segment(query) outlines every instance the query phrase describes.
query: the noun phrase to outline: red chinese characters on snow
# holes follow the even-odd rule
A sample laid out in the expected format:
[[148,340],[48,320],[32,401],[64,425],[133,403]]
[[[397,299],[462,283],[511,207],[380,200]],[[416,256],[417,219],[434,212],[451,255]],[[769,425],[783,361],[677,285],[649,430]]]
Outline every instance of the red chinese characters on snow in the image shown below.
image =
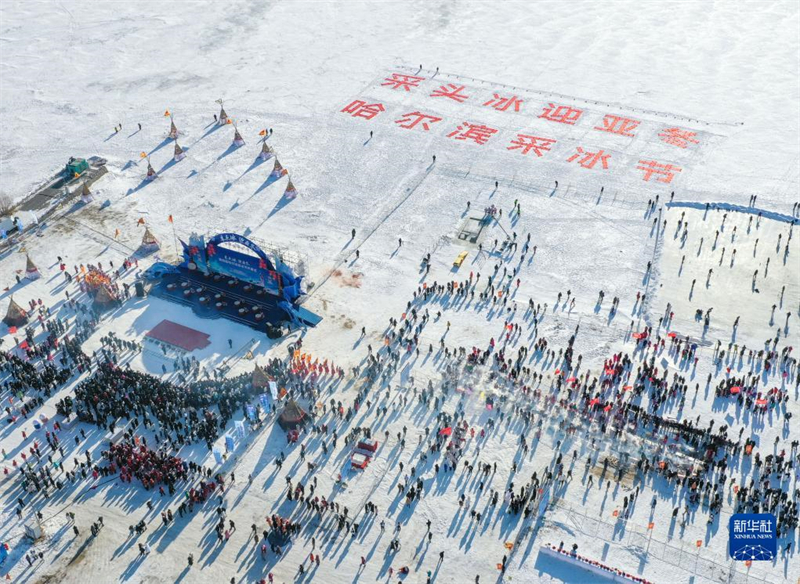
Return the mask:
[[675,127],[671,128],[667,128],[659,133],[659,138],[665,143],[682,148],[687,148],[691,143],[695,144],[699,144],[699,140],[694,139],[697,134],[698,133]]
[[458,128],[446,136],[461,141],[471,140],[479,145],[484,145],[490,138],[499,131],[484,125],[463,122]]
[[543,113],[537,117],[550,121],[562,123],[570,125],[575,125],[581,117],[583,110],[578,109],[563,105],[557,105],[550,103],[543,109]]
[[639,126],[641,122],[637,120],[627,118],[615,115],[608,114],[603,117],[602,126],[596,126],[594,129],[624,136],[634,137],[633,130]]
[[584,151],[582,147],[576,147],[576,153],[567,159],[567,162],[572,162],[576,160],[583,168],[592,169],[600,162],[603,169],[608,169],[608,161],[610,158],[610,154],[605,153],[602,149],[597,152]]
[[[506,138],[500,130],[484,124],[464,121],[451,131],[442,133],[448,138],[484,146],[491,138],[499,145],[504,144],[506,150],[525,156],[544,157],[546,153],[556,151],[557,159],[592,170],[609,170],[611,158],[615,159],[614,170],[620,170],[624,161],[614,151],[580,146],[563,146],[565,159],[555,145],[562,140],[514,131]],[[582,124],[596,131],[632,138],[640,137],[642,125],[653,124],[654,120],[639,120],[616,114],[604,114],[595,118],[596,112],[561,103],[539,102],[530,107],[541,107],[533,116],[549,121],[571,126],[579,126],[584,113],[593,113],[591,120]],[[527,97],[509,93],[517,89],[504,87],[486,94],[472,86],[467,94],[466,84],[437,82],[435,86],[422,89],[429,98],[442,98],[462,104],[469,100],[499,112],[521,112]],[[640,154],[636,169],[643,172],[642,181],[670,185],[683,169],[675,165],[644,158],[649,154]],[[445,118],[417,110],[399,114],[400,110],[392,110],[393,123],[401,128],[426,132],[439,127]],[[697,131],[662,125],[656,130],[659,142],[682,149],[690,148],[702,142]],[[355,118],[370,120],[388,110],[383,103],[367,103],[366,97],[352,102],[339,111]],[[387,73],[379,85],[404,92],[420,87],[427,77],[403,73]],[[545,133],[555,132],[551,130],[527,130]],[[386,123],[390,117],[384,116]]]
[[389,77],[385,78],[383,83],[380,84],[383,86],[387,86],[395,90],[399,89],[403,89],[407,92],[409,92],[413,86],[414,88],[419,87],[419,83],[426,78],[422,77],[397,73],[392,73]]
[[669,164],[662,164],[652,160],[639,160],[639,164],[636,168],[644,171],[643,181],[649,182],[654,175],[658,176],[657,181],[664,183],[671,183],[676,174],[683,170],[679,167]]
[[557,140],[522,134],[517,134],[517,137],[511,142],[511,146],[506,147],[510,150],[520,149],[522,155],[526,155],[533,150],[537,157],[542,157],[545,151],[550,151],[552,146]]
[[442,118],[422,113],[418,111],[403,114],[402,118],[394,121],[402,128],[413,129],[419,124],[424,131],[430,130],[430,124],[438,122],[442,120]]
[[355,100],[340,111],[349,114],[353,117],[358,117],[370,120],[385,110],[383,104],[377,103],[369,104],[361,100]]
[[523,101],[522,99],[514,95],[507,97],[502,97],[498,94],[494,92],[493,98],[485,102],[483,105],[492,107],[498,111],[507,111],[512,107],[514,112],[519,112]]
[[466,87],[462,85],[460,86],[450,83],[452,84],[443,85],[438,89],[434,90],[430,95],[432,97],[442,97],[451,99],[460,103],[462,103],[467,100],[469,96],[465,95],[463,92]]

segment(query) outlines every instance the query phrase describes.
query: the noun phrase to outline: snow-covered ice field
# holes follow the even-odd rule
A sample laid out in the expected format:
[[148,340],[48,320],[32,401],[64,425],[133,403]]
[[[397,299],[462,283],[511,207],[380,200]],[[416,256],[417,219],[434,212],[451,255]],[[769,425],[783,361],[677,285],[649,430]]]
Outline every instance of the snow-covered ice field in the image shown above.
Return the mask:
[[[606,580],[539,552],[543,544],[579,545],[579,554],[655,583],[794,582],[800,577],[796,526],[779,543],[793,548],[773,561],[744,564],[728,557],[728,519],[736,506],[733,486],[759,480],[751,456],[731,456],[719,514],[709,524],[707,500],[674,518],[671,511],[687,504],[687,492],[651,472],[643,481],[635,465],[641,454],[679,461],[677,440],[642,429],[613,433],[600,409],[583,418],[585,396],[652,407],[648,390],[635,398],[617,385],[600,393],[579,387],[618,352],[633,356],[634,372],[645,355],[632,336],[649,326],[668,346],[653,356],[655,367],[685,377],[686,389],[656,409],[666,419],[727,427],[731,440],[751,438],[763,461],[800,438],[796,363],[764,371],[762,359],[733,351],[796,347],[800,338],[800,252],[792,219],[800,216],[800,8],[794,2],[247,2],[9,2],[0,5],[0,194],[20,203],[72,156],[106,158],[109,172],[92,186],[94,202],[66,205],[0,252],[0,311],[38,299],[74,333],[75,314],[65,294],[86,303],[75,282],[66,285],[58,264],[122,264],[140,244],[143,220],[161,241],[161,250],[122,277],[127,284],[156,258],[177,263],[179,240],[197,234],[239,233],[303,257],[312,286],[303,306],[324,318],[320,324],[276,340],[232,321],[199,319],[190,309],[156,297],[132,298],[105,315],[81,347],[90,356],[109,333],[137,343],[164,317],[210,334],[210,345],[193,353],[204,370],[248,375],[303,337],[303,351],[345,369],[341,382],[324,375],[318,401],[352,406],[360,389],[367,399],[347,421],[318,408],[319,419],[339,435],[302,434],[305,462],[270,415],[220,467],[203,442],[183,447],[177,455],[237,478],[224,492],[228,516],[238,527],[226,544],[216,544],[214,504],[207,504],[163,527],[159,513],[180,505],[183,486],[173,498],[115,478],[81,479],[49,494],[27,493],[21,521],[15,511],[22,489],[15,464],[37,441],[48,464],[44,432],[52,429],[57,403],[90,374],[78,372],[33,411],[52,420],[40,431],[19,414],[19,395],[7,370],[0,371],[3,408],[9,407],[0,436],[8,474],[0,475],[1,541],[10,544],[0,575],[16,582],[258,582],[272,572],[275,582],[397,582],[399,567],[408,566],[405,582],[593,582]],[[441,423],[436,414],[458,412],[474,431],[455,472],[436,471],[441,454],[421,458]],[[555,467],[560,454],[572,478],[548,489],[551,504],[528,514],[510,512],[502,494]],[[347,508],[361,528],[353,538],[286,496],[287,476]],[[720,381],[756,374],[761,392],[778,387],[788,399],[763,415],[714,392]],[[274,512],[301,522],[302,531],[282,553],[263,559],[248,530]],[[114,433],[76,422],[60,432],[66,470],[89,449],[96,463]],[[512,359],[525,346],[527,374],[515,386],[488,361],[468,371],[454,350],[490,349]],[[344,437],[355,428],[369,428],[382,446],[365,471],[351,472]],[[409,304],[432,317],[417,338],[419,353],[385,339]],[[119,355],[134,369],[177,382],[171,359],[150,350]],[[352,371],[391,349],[399,354],[399,364],[371,385]],[[473,280],[474,298],[442,294],[414,299],[421,286]],[[473,244],[458,238],[491,205],[502,211]],[[398,490],[413,466],[424,483],[422,498],[408,506]],[[516,268],[508,294],[484,301],[479,297],[496,266],[495,284]],[[24,334],[0,323],[2,349],[21,357]],[[697,363],[669,349],[669,331],[697,346]],[[288,177],[270,177],[276,159],[259,160],[263,131]],[[797,501],[796,449],[794,469],[772,482]],[[166,110],[171,111],[186,158],[175,163]],[[565,372],[561,353],[579,326],[574,346],[582,361]],[[31,544],[23,529],[41,511],[44,537]],[[418,398],[430,381],[438,399],[425,407]],[[532,346],[543,337],[556,355],[542,357]],[[26,253],[43,277],[25,280]],[[218,127],[219,98],[234,123]],[[128,526],[146,520],[149,531],[131,538]],[[106,527],[94,538],[88,527],[101,514]],[[34,548],[45,554],[30,567],[24,555]],[[507,236],[520,244],[513,252],[499,250]],[[292,201],[283,196],[290,178],[299,195]],[[74,536],[66,512],[74,512],[81,535]],[[153,552],[140,559],[136,544],[146,542]],[[531,409],[534,423],[525,427],[519,413]],[[535,329],[528,301],[541,307]],[[493,465],[492,473],[479,477],[478,463]],[[28,212],[17,215],[29,229],[35,221]],[[148,159],[159,178],[145,181]],[[452,264],[461,251],[469,254],[460,269]],[[246,143],[233,147],[234,124]],[[376,516],[363,511],[367,500],[379,507]],[[135,431],[153,441],[154,428]],[[507,337],[506,321],[521,327]],[[519,385],[542,391],[537,399]],[[429,273],[419,266],[431,254]]]

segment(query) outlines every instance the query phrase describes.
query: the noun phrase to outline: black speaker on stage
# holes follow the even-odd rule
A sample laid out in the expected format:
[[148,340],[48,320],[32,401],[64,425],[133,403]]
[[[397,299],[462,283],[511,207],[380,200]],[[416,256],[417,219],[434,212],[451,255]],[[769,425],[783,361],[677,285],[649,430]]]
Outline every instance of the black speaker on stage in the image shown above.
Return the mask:
[[141,298],[145,296],[145,292],[143,283],[139,281],[137,281],[136,283],[135,281],[135,286],[136,296]]

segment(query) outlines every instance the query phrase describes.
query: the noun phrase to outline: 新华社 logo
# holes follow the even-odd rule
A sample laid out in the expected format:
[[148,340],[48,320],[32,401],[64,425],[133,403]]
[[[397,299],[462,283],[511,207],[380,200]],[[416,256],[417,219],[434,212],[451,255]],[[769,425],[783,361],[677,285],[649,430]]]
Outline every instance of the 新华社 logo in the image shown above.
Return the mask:
[[757,514],[751,513],[739,513],[732,516],[729,521],[729,554],[732,559],[742,561],[762,561],[773,560],[777,555],[776,517],[768,513]]

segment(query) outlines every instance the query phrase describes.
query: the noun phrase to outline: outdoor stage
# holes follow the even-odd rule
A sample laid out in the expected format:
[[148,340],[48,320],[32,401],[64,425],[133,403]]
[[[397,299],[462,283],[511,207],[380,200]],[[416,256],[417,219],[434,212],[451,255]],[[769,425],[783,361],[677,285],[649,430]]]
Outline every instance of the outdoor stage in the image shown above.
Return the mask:
[[302,276],[297,276],[278,254],[269,255],[253,242],[240,235],[227,233],[214,236],[206,242],[203,236],[192,235],[188,244],[183,242],[184,260],[179,266],[160,265],[148,278],[153,281],[151,294],[189,306],[199,316],[205,318],[226,318],[264,332],[273,339],[282,336],[284,325],[314,326],[321,321],[320,317],[299,306],[304,293],[301,289]]
[[268,327],[279,327],[281,322],[289,320],[289,316],[284,309],[278,306],[279,297],[266,293],[262,288],[217,274],[206,275],[199,272],[180,269],[178,273],[165,275],[151,290],[151,294],[189,306],[199,316],[205,318],[227,318],[261,331],[268,331]]

